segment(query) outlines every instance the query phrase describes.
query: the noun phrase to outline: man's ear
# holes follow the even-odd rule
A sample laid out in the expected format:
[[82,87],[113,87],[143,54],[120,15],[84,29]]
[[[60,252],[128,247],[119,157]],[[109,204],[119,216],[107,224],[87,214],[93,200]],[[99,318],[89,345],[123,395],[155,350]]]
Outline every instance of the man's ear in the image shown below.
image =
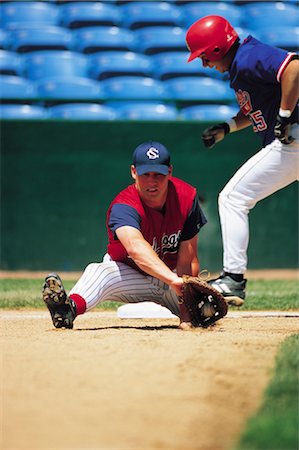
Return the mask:
[[137,175],[136,169],[134,165],[131,165],[131,175],[134,180],[136,180],[136,173]]
[[169,167],[168,175],[171,176],[172,175],[173,167],[171,164]]

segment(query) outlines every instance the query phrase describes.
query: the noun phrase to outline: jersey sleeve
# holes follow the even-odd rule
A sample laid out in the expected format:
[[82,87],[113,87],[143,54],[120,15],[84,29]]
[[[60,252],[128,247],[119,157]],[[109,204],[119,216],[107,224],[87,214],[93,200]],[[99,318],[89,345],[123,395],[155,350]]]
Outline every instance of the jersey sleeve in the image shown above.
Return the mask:
[[117,239],[115,232],[117,229],[123,226],[131,226],[139,230],[142,229],[140,225],[141,221],[140,215],[136,209],[128,205],[124,204],[117,204],[117,203],[112,206],[111,213],[109,218],[108,225],[110,229],[113,233],[115,238]]
[[197,194],[194,200],[192,207],[183,228],[181,236],[181,241],[185,241],[193,238],[199,231],[207,222],[207,220],[200,206]]
[[256,40],[252,40],[255,44],[251,53],[251,57],[249,59],[244,53],[244,59],[242,59],[239,68],[240,72],[240,76],[253,81],[261,83],[279,83],[281,74],[288,63],[292,58],[293,54],[279,48],[270,46],[266,44],[262,44]]

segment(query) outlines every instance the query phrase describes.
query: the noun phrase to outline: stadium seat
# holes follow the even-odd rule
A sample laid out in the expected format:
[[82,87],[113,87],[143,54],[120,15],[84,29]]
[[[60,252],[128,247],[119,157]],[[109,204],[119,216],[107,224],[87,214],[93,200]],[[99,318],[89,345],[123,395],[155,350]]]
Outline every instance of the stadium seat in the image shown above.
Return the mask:
[[179,26],[183,25],[182,15],[180,9],[176,6],[165,2],[147,2],[131,2],[119,7],[123,14],[122,26],[123,26],[133,30],[149,26]]
[[276,26],[298,26],[299,20],[299,11],[297,6],[291,3],[277,1],[279,2],[263,2],[248,4],[239,7],[242,12],[242,26],[246,27],[253,30],[262,30],[265,28],[271,28],[275,31]]
[[120,51],[113,51],[109,52],[102,52],[89,55],[89,73],[92,78],[103,80],[115,76],[129,75],[144,76],[151,76],[152,68],[151,58],[148,56],[132,52]]
[[233,91],[227,82],[206,77],[180,77],[164,81],[163,83],[167,92],[168,96],[167,98],[177,101],[197,101],[219,103],[225,103],[235,101],[235,96]]
[[39,80],[35,82],[36,84],[38,94],[42,99],[51,100],[51,103],[60,103],[66,100],[71,101],[85,101],[100,100],[105,96],[99,82],[87,78],[79,77],[50,77],[48,78]]
[[288,27],[282,26],[280,27],[278,26],[273,29],[271,28],[259,30],[259,38],[264,42],[270,45],[274,46],[290,51],[297,53],[299,48],[299,26],[295,27]]
[[175,106],[171,105],[164,104],[160,102],[120,102],[116,103],[110,102],[109,105],[118,112],[118,118],[126,120],[158,120],[156,121],[165,120],[176,120],[178,116],[178,112]]
[[6,31],[5,30],[0,28],[0,49],[8,49],[10,45],[10,33]]
[[0,97],[1,101],[9,100],[13,100],[19,102],[23,102],[28,99],[34,99],[37,97],[37,93],[34,84],[30,81],[25,78],[14,75],[0,75]]
[[113,120],[117,118],[117,112],[111,108],[107,106],[93,103],[70,103],[68,104],[62,104],[50,107],[48,109],[49,118],[59,119],[76,120]]
[[12,52],[4,50],[0,50],[0,74],[5,75],[15,75],[22,76],[22,70],[23,72],[22,65],[22,61],[19,55],[14,52]]
[[121,11],[117,6],[108,4],[103,2],[93,2],[89,1],[85,2],[78,1],[80,2],[73,2],[69,4],[64,4],[60,6],[61,24],[66,27],[73,29],[78,28],[92,26],[119,26],[121,22]]
[[210,76],[218,79],[222,79],[223,75],[219,73],[216,69],[208,69],[203,67],[200,61],[191,64],[187,62],[189,54],[185,52],[163,52],[155,55],[150,56],[154,70],[154,76],[162,80],[163,81],[172,78],[183,76]]
[[186,107],[181,109],[180,114],[181,118],[187,120],[212,121],[226,121],[230,119],[238,113],[239,109],[237,106],[223,105],[216,105],[195,105]]
[[260,39],[260,31],[255,29],[254,30],[245,28],[243,27],[236,27],[235,29],[240,39],[241,44],[244,40],[246,38],[250,35],[257,39]]
[[165,92],[164,88],[163,83],[157,80],[150,78],[146,77],[130,76],[121,76],[103,80],[101,83],[107,99],[115,100],[119,99],[132,100],[162,100],[165,96]]
[[27,78],[34,80],[47,77],[56,76],[62,76],[69,77],[67,76],[87,77],[87,63],[86,56],[78,53],[62,50],[46,50],[40,51],[33,52],[23,55],[23,59],[25,74]]
[[46,109],[40,106],[30,105],[24,104],[20,105],[14,104],[0,104],[0,119],[43,119],[47,118],[47,114]]
[[10,49],[22,53],[39,50],[72,50],[73,40],[71,31],[61,27],[51,26],[37,26],[33,28],[27,27],[12,31],[11,36]]
[[1,27],[12,30],[27,25],[32,26],[37,25],[41,26],[46,25],[57,25],[59,18],[59,11],[56,5],[38,1],[17,1],[13,2],[8,2],[1,5],[0,6]]
[[73,31],[74,35],[74,44],[77,51],[85,53],[93,53],[99,51],[112,51],[116,50],[129,51],[134,51],[136,43],[135,42],[134,32],[114,26],[112,27],[88,27]]
[[215,15],[224,16],[234,27],[241,26],[242,13],[239,7],[235,5],[227,3],[223,3],[218,1],[219,2],[192,2],[185,5],[181,5],[180,8],[184,17],[184,26],[188,28],[196,21],[205,16],[210,15]]
[[186,51],[185,30],[179,27],[168,27],[158,26],[156,27],[148,27],[134,31],[134,34],[136,38],[136,51],[150,55],[162,52],[173,51]]

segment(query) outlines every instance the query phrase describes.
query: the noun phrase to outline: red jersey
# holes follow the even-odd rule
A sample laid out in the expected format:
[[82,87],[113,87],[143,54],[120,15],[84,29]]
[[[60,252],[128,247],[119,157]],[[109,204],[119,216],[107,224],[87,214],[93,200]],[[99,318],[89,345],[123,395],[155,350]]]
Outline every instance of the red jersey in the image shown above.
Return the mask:
[[[163,211],[154,210],[143,203],[134,184],[130,185],[116,196],[110,205],[107,213],[108,247],[107,252],[114,261],[124,262],[129,265],[138,268],[135,264],[128,256],[127,252],[115,234],[115,230],[121,226],[130,225],[140,230],[144,238],[151,246],[165,264],[172,270],[176,267],[179,243],[182,239],[182,231],[192,209],[197,196],[196,189],[185,182],[177,178],[171,177],[169,181],[167,197]],[[198,232],[201,225],[207,221],[202,213],[199,223],[194,224],[194,229],[193,236]]]

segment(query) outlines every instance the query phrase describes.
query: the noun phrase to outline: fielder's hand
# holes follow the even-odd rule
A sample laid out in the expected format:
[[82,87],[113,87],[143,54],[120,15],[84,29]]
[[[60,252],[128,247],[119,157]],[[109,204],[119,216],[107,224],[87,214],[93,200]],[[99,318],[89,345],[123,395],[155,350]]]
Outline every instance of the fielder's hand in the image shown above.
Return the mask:
[[202,135],[202,139],[204,144],[207,148],[211,148],[215,146],[215,144],[219,142],[230,132],[230,128],[228,123],[221,123],[214,126],[205,129]]
[[290,127],[290,118],[282,117],[278,114],[276,124],[274,128],[274,133],[276,138],[280,140],[283,144],[287,145],[292,143],[295,139],[293,137],[289,135]]

